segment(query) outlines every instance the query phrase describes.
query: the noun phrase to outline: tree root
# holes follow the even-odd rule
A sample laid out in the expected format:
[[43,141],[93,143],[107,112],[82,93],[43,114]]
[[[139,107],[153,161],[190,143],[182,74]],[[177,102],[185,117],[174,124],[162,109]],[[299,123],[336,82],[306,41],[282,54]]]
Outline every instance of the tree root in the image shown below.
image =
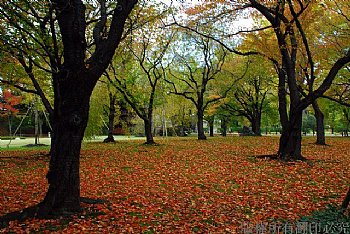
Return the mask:
[[81,197],[80,200],[82,203],[91,204],[102,204],[109,203],[109,201],[102,199],[94,199],[85,197]]
[[[21,211],[17,211],[6,214],[2,216],[0,216],[0,228],[4,228],[8,227],[10,221],[23,221],[27,219],[33,218],[48,219],[54,219],[62,217],[69,217],[77,213],[58,213],[56,214],[54,213],[50,215],[42,217],[41,215],[39,218],[38,212],[42,204],[40,202],[39,204],[26,208]],[[109,200],[97,199],[89,198],[85,197],[81,197],[80,200],[83,203],[95,205],[96,204],[109,204]]]
[[116,142],[114,138],[112,137],[113,138],[108,137],[104,139],[103,142],[104,143],[115,143]]
[[296,160],[292,158],[286,159],[282,158],[280,155],[276,154],[272,154],[270,155],[260,155],[256,156],[256,158],[261,159],[265,159],[278,160],[284,162],[288,162],[303,161],[307,161],[309,160],[301,155],[299,159]]
[[24,209],[25,210],[12,212],[11,213],[4,215],[0,217],[0,228],[4,228],[8,226],[10,221],[16,221],[14,220],[23,221],[30,218],[35,218],[37,213],[39,209],[39,205],[35,205]]

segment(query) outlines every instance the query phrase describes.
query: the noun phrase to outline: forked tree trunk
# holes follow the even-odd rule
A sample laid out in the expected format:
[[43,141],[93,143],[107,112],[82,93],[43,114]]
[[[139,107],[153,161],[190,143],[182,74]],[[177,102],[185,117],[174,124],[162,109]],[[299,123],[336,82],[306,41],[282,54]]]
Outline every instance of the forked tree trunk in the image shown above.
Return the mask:
[[153,144],[155,143],[153,138],[152,129],[152,121],[147,119],[148,120],[144,120],[144,126],[145,130],[146,142],[144,143],[149,144]]
[[197,113],[197,126],[198,136],[198,140],[205,140],[207,139],[204,132],[203,121],[204,123],[204,118],[203,114],[204,115],[202,110],[198,110]]
[[51,153],[49,169],[47,176],[49,187],[48,191],[43,201],[39,206],[38,217],[47,217],[51,215],[60,215],[68,214],[80,211],[80,187],[79,164],[81,143],[83,138],[85,129],[88,121],[89,105],[89,101],[92,89],[83,90],[74,88],[80,86],[68,82],[64,84],[62,81],[61,86],[59,97],[55,99],[54,123],[53,128],[54,133],[51,144]]
[[324,120],[324,115],[318,105],[317,101],[314,101],[312,105],[315,112],[316,124],[316,129],[317,137],[316,144],[321,145],[326,145],[325,138]]
[[288,161],[291,160],[303,160],[304,158],[301,153],[302,125],[302,114],[301,112],[299,113],[292,113],[289,120],[287,125],[286,128],[282,129],[282,133],[280,139],[279,146],[278,155],[280,159]]

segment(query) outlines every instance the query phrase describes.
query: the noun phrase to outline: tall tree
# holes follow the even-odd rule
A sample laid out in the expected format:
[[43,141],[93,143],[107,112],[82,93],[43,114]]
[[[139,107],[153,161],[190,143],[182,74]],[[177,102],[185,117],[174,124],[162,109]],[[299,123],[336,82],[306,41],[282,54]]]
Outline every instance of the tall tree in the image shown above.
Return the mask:
[[[144,130],[146,138],[146,144],[154,144],[153,133],[153,116],[154,106],[157,100],[157,89],[164,75],[164,69],[163,65],[167,51],[174,35],[165,30],[159,31],[162,24],[160,16],[143,25],[148,28],[148,34],[141,31],[134,31],[132,35],[125,42],[122,49],[125,56],[116,57],[110,67],[110,73],[105,74],[111,84],[121,93],[127,103],[132,107],[135,112],[144,122]],[[118,66],[123,69],[117,70],[114,68]]]
[[[268,97],[272,92],[271,86],[273,86],[273,77],[271,74],[271,69],[269,69],[269,65],[261,58],[255,57],[257,58],[248,58],[247,66],[244,60],[235,59],[235,70],[238,70],[242,78],[237,81],[232,89],[232,93],[226,102],[222,107],[233,115],[246,117],[251,125],[253,133],[259,137],[261,134],[261,123],[263,111],[267,106]],[[239,63],[245,63],[240,65]]]
[[[299,1],[294,5],[291,0],[273,2],[265,4],[254,0],[249,0],[249,6],[257,10],[269,23],[273,28],[276,39],[279,47],[280,57],[280,61],[274,60],[279,76],[279,102],[280,118],[282,126],[282,133],[279,146],[278,154],[280,158],[285,160],[296,159],[302,159],[301,150],[301,134],[302,112],[307,106],[311,104],[328,90],[338,73],[346,64],[350,62],[350,51],[344,52],[335,60],[322,81],[319,81],[320,85],[315,90],[314,86],[316,78],[314,56],[313,56],[302,18],[307,13],[309,9],[316,6],[309,1]],[[307,93],[303,93],[302,86],[297,71],[297,56],[298,48],[303,48],[306,52],[306,65],[303,69],[305,80],[308,86]],[[289,97],[290,101],[288,114],[287,107],[286,96],[287,94],[286,85],[288,85]]]
[[[207,107],[225,97],[232,86],[232,85],[227,86],[222,90],[215,90],[212,85],[219,75],[227,53],[223,48],[215,47],[209,39],[192,35],[186,35],[186,40],[192,44],[198,51],[191,50],[191,48],[175,52],[174,64],[175,60],[179,65],[178,71],[174,72],[169,69],[166,81],[170,85],[171,93],[185,98],[191,101],[195,105],[197,112],[197,122],[198,140],[205,140],[206,138],[203,125],[204,117],[204,113]],[[215,91],[219,91],[216,94]]]
[[[47,176],[49,187],[44,200],[38,205],[37,216],[44,217],[55,214],[64,214],[80,211],[80,188],[79,163],[81,143],[87,123],[89,110],[89,99],[96,83],[110,63],[123,35],[125,22],[138,0],[119,0],[113,4],[103,0],[99,1],[99,12],[96,5],[85,3],[80,0],[44,1],[39,3],[28,0],[22,2],[12,1],[1,2],[0,11],[1,17],[8,20],[4,22],[8,30],[2,36],[10,40],[7,44],[8,52],[15,55],[19,54],[29,67],[36,62],[30,54],[34,52],[31,48],[27,50],[28,45],[40,45],[39,53],[45,50],[45,54],[41,56],[47,63],[51,74],[54,93],[54,108],[51,116],[54,135],[51,144],[51,157]],[[88,21],[92,8],[95,13],[100,12],[100,18]],[[36,90],[40,90],[40,86],[33,80]],[[41,95],[42,101],[45,96]]]

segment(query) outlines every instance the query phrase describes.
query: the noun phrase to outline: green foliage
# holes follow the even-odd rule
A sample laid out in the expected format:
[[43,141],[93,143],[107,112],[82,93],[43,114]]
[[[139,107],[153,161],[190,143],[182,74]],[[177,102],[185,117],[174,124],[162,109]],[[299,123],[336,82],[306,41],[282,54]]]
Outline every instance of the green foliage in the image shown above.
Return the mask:
[[302,130],[304,133],[308,133],[313,130],[315,130],[316,126],[316,119],[314,115],[309,114],[305,114],[304,116],[303,114],[302,125]]
[[84,135],[85,138],[90,139],[94,138],[97,134],[98,135],[102,134],[102,129],[104,124],[103,113],[103,107],[108,101],[108,96],[102,94],[106,94],[108,93],[103,90],[105,88],[101,85],[97,85],[97,86],[93,92],[91,97],[90,100],[90,107],[89,118],[87,126]]

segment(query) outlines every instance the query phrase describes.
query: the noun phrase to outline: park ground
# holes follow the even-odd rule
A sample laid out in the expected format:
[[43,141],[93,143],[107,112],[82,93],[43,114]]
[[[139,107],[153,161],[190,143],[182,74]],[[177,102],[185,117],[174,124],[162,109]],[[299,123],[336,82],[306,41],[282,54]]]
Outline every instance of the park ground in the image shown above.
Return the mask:
[[[8,227],[0,229],[0,232],[29,233],[33,232],[86,233],[236,233],[243,224],[255,224],[263,222],[296,222],[300,217],[309,215],[316,211],[324,209],[330,204],[339,205],[346,193],[350,184],[350,138],[327,138],[328,146],[318,146],[312,143],[316,140],[310,136],[303,140],[302,149],[303,154],[308,160],[304,162],[293,162],[287,163],[269,159],[259,159],[258,155],[268,155],[276,153],[278,144],[278,137],[218,137],[210,138],[206,141],[200,141],[190,138],[177,138],[155,139],[160,145],[152,146],[143,145],[141,141],[120,141],[114,144],[106,144],[93,142],[84,143],[81,155],[81,196],[104,200],[103,204],[82,204],[83,212],[77,216],[50,220],[29,219],[24,221],[11,221]],[[48,187],[45,177],[48,167],[48,146],[37,148],[20,148],[0,151],[0,216],[34,205],[42,200]]]

